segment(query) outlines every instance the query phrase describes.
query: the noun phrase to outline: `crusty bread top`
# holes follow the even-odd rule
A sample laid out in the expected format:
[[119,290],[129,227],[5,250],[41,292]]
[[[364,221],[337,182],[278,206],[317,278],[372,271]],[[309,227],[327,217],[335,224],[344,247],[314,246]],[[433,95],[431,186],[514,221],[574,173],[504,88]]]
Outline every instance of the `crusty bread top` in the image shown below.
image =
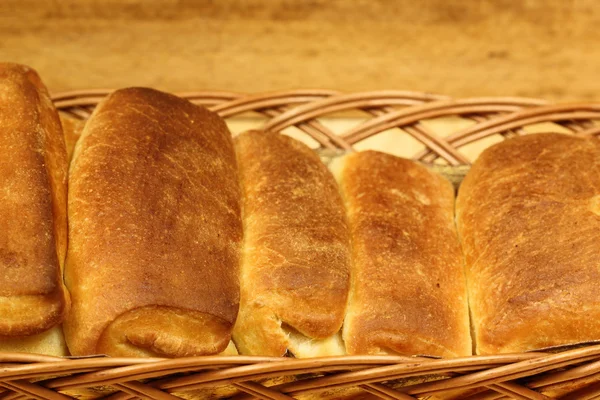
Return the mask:
[[233,142],[224,121],[215,114],[178,97],[151,89],[131,88],[114,92],[100,104],[87,123],[74,151],[69,180],[69,227],[70,237],[65,278],[73,298],[73,309],[65,324],[65,333],[69,347],[76,355],[96,352],[96,343],[102,332],[117,316],[139,307],[158,306],[179,310],[179,314],[203,312],[218,318],[231,327],[238,311],[239,293],[238,273],[239,247],[242,236],[240,193]]
[[61,270],[66,250],[66,187],[67,159],[64,139],[57,113],[44,86],[36,72],[27,67],[15,64],[0,63],[0,220],[2,224],[0,237],[0,335],[27,335],[41,332],[60,322],[67,303],[62,282]]
[[600,281],[600,141],[596,139],[557,134],[534,134],[508,140],[485,150],[477,160],[461,185],[457,202],[457,221],[466,260],[472,313],[479,353],[513,352],[600,338],[600,296],[596,283]]
[[[349,286],[350,253],[348,229],[343,204],[334,178],[315,152],[300,142],[279,133],[252,131],[236,137],[235,142],[244,197],[244,220],[245,232],[242,276],[242,308],[248,308],[243,312],[254,313],[254,322],[240,321],[236,329],[241,334],[235,338],[241,351],[246,349],[238,342],[239,336],[253,338],[253,331],[277,329],[284,323],[309,338],[322,339],[337,333],[343,321]],[[275,347],[279,346],[280,356],[286,350],[280,341],[248,339],[254,341],[254,354],[277,354]],[[265,319],[276,320],[275,329]],[[270,314],[261,318],[257,315]]]
[[422,354],[441,356],[469,355],[471,351],[467,296],[462,257],[454,223],[454,191],[449,181],[413,161],[374,151],[366,151],[347,155],[333,163],[332,168],[338,179],[347,209],[353,246],[352,286],[343,333],[348,354],[398,353],[407,355]]

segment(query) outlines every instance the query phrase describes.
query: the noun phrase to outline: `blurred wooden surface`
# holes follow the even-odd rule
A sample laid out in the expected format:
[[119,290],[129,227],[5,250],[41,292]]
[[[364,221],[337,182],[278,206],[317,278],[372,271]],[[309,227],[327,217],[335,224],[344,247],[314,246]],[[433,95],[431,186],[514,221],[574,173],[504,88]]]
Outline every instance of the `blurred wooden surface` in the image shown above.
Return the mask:
[[339,0],[198,1],[154,0],[0,0],[0,59],[32,65],[38,71],[53,92],[73,89],[145,85],[173,91],[197,89],[214,89],[251,92],[290,88],[320,87],[350,91],[389,88],[428,91],[457,96],[508,95],[537,97],[558,100],[600,100],[600,80],[597,73],[600,59],[600,3],[594,0],[502,0],[492,1],[404,0],[400,1],[370,0],[353,1]]

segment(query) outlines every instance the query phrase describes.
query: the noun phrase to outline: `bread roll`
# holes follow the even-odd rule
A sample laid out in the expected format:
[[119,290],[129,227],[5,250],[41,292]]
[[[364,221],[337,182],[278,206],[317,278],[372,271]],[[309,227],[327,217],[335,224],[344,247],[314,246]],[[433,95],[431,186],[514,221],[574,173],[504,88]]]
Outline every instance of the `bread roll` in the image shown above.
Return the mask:
[[600,143],[599,139],[553,134],[535,134],[508,140],[483,151],[462,184],[457,201],[457,221],[466,261],[468,284],[477,353],[482,354],[518,352],[551,346],[600,339],[600,294],[596,286],[600,278]]
[[0,336],[18,338],[39,334],[61,323],[68,304],[68,297],[62,281],[62,269],[67,245],[66,192],[67,158],[64,139],[57,113],[47,91],[36,72],[25,66],[14,64],[0,63],[0,220],[2,224],[0,231]]
[[217,115],[172,95],[145,88],[131,88],[116,91],[99,105],[87,123],[75,149],[69,176],[69,245],[65,277],[72,295],[73,307],[64,324],[67,343],[72,355],[105,354],[116,356],[142,356],[155,355],[171,357],[215,354],[223,351],[228,346],[239,303],[239,252],[242,236],[239,183],[232,140],[225,124]]
[[291,138],[277,133],[252,131],[236,137],[235,142],[242,185],[245,235],[241,271],[241,297],[240,312],[234,330],[234,341],[242,354],[280,356],[289,352],[298,357],[308,357],[345,354],[339,331],[344,317],[349,285],[350,252],[349,237],[343,204],[333,176],[310,148]]
[[332,168],[337,177],[348,214],[353,248],[352,286],[343,331],[343,336],[348,354],[376,354],[429,355],[447,357],[471,355],[471,347],[467,298],[462,256],[454,224],[454,191],[449,181],[412,161],[373,151],[350,154],[333,162]]

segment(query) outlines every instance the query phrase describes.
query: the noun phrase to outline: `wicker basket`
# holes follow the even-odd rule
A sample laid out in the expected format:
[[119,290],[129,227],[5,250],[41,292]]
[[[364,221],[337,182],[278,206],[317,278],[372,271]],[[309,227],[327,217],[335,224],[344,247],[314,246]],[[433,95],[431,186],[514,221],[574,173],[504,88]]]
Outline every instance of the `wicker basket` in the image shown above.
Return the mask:
[[[0,399],[36,398],[41,399],[64,399],[74,397],[107,397],[114,400],[135,398],[158,399],[233,397],[240,400],[254,397],[266,399],[317,398],[431,399],[456,398],[477,400],[506,398],[527,399],[600,399],[600,345],[589,344],[528,353],[443,359],[393,356],[349,356],[302,360],[296,359],[237,356],[231,357],[196,357],[177,359],[145,359],[100,357],[82,358],[59,358],[26,354],[0,353]],[[600,118],[600,104],[552,105],[540,100],[516,98],[483,98],[454,100],[438,95],[397,91],[385,91],[345,94],[321,90],[304,90],[251,95],[223,92],[193,92],[180,95],[219,113],[230,123],[249,113],[263,116],[258,120],[263,128],[300,135],[325,157],[329,154],[364,147],[373,136],[394,132],[414,144],[405,148],[417,153],[408,156],[443,169],[458,177],[482,148],[503,138],[527,133],[534,124],[552,122],[554,126],[544,128],[581,135],[600,135],[600,128],[593,121]],[[53,97],[60,111],[81,120],[85,119],[109,90],[67,92]],[[459,117],[465,127],[446,136],[433,131],[431,121],[441,117]],[[330,126],[335,117],[356,121],[354,127],[346,123],[339,130]]]

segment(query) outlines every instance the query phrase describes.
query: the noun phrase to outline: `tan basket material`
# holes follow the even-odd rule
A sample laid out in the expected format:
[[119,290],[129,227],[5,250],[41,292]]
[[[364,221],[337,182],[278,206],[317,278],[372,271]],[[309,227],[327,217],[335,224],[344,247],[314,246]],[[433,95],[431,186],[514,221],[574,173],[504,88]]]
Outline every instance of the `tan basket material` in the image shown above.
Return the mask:
[[[508,355],[476,356],[452,359],[391,356],[350,356],[300,360],[296,359],[237,356],[233,357],[197,357],[178,359],[132,359],[103,357],[72,359],[25,354],[0,353],[0,400],[29,398],[54,399],[105,397],[112,399],[163,399],[232,397],[239,400],[248,398],[279,399],[303,398],[444,399],[458,398],[475,400],[494,399],[600,399],[600,345],[591,344],[584,346]],[[226,92],[191,92],[178,94],[197,104],[207,106],[234,125],[236,119],[253,118],[265,129],[280,131],[296,136],[301,135],[326,157],[328,153],[363,148],[373,137],[393,131],[404,136],[399,143],[413,143],[408,151],[418,150],[409,156],[459,176],[479,152],[493,141],[530,132],[536,124],[553,122],[543,128],[580,135],[600,135],[600,127],[593,122],[600,119],[600,104],[549,104],[541,100],[517,98],[481,98],[454,100],[440,95],[401,91],[384,91],[347,94],[324,90],[300,90],[249,95]],[[88,90],[54,95],[55,104],[63,114],[84,121],[110,90]],[[458,117],[469,124],[447,135],[432,130],[435,119]],[[331,123],[336,119],[345,121],[343,125]]]

